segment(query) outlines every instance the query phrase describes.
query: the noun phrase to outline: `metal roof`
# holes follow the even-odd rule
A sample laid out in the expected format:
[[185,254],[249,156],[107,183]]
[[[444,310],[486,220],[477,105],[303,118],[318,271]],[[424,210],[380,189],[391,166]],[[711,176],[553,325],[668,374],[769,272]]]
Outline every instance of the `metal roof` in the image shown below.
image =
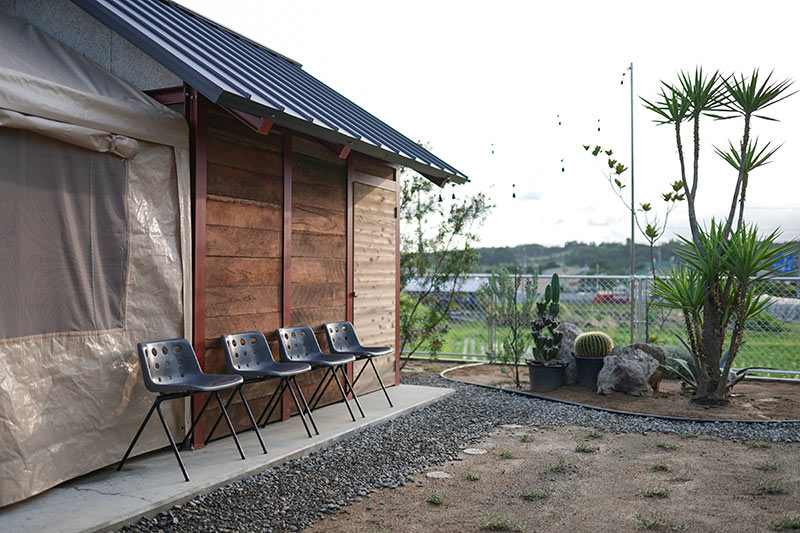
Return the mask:
[[348,146],[355,150],[383,160],[409,167],[441,184],[446,180],[465,182],[467,176],[389,126],[303,70],[300,64],[168,0],[71,0],[76,4],[144,51],[213,102],[272,120],[277,124],[328,141]]

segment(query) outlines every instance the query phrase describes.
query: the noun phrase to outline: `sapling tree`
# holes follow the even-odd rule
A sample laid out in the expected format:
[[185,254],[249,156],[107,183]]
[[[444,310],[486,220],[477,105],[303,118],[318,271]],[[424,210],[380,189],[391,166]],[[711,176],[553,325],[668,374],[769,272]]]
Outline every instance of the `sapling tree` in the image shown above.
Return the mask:
[[412,293],[402,292],[400,300],[400,350],[404,357],[400,368],[405,366],[411,355],[425,348],[434,355],[441,350],[450,314],[456,304],[456,296],[465,276],[477,263],[478,257],[473,245],[478,239],[477,231],[492,207],[483,193],[448,202],[446,207],[433,183],[413,171],[402,171],[401,176],[402,183],[400,212],[401,228],[401,259],[400,270],[401,286],[405,287],[414,279],[419,290]]
[[[722,403],[726,401],[726,390],[730,369],[738,353],[746,320],[763,310],[769,303],[768,298],[756,290],[756,284],[773,273],[775,262],[790,250],[790,244],[776,245],[777,231],[760,238],[756,227],[745,223],[744,211],[748,181],[752,171],[768,163],[777,150],[768,143],[759,146],[758,138],[752,139],[752,119],[776,120],[762,115],[764,110],[790,96],[791,80],[774,81],[771,74],[762,78],[757,68],[748,76],[737,74],[725,76],[717,72],[705,75],[699,67],[694,73],[680,72],[676,84],[662,83],[659,99],[654,102],[642,99],[646,108],[658,115],[656,122],[661,125],[671,125],[674,129],[681,181],[688,208],[690,238],[682,238],[683,247],[679,253],[687,265],[673,268],[668,276],[655,281],[654,292],[665,305],[682,311],[696,370],[697,385],[694,400],[704,403]],[[696,201],[700,179],[700,123],[706,117],[721,120],[737,118],[743,122],[742,135],[736,143],[729,142],[728,149],[714,149],[736,172],[728,217],[721,221],[712,221],[709,227],[703,228],[698,220]],[[689,127],[691,132],[691,164],[688,168],[683,140],[683,126]],[[729,343],[725,342],[730,330]]]

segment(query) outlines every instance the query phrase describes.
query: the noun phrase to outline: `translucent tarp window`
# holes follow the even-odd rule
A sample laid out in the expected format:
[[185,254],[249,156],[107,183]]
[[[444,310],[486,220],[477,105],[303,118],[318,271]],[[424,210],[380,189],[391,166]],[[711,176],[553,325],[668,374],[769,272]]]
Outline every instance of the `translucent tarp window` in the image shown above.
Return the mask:
[[0,128],[0,340],[51,333],[101,331],[124,327],[129,245],[127,213],[125,161],[114,155],[94,152],[29,132],[10,128]]

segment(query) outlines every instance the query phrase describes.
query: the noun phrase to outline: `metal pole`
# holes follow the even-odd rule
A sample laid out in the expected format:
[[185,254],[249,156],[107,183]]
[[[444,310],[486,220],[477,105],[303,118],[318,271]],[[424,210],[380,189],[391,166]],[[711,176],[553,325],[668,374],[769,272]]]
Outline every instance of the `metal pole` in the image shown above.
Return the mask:
[[631,344],[635,342],[634,337],[635,333],[634,328],[635,304],[634,296],[635,260],[635,214],[634,191],[634,103],[633,80],[633,63],[631,62],[629,67],[630,73],[630,127],[631,131],[630,135],[631,149],[630,159],[631,165],[631,202],[630,206],[631,210],[631,228],[630,251],[630,269],[631,273],[630,286],[630,302],[631,306],[630,327],[630,340]]

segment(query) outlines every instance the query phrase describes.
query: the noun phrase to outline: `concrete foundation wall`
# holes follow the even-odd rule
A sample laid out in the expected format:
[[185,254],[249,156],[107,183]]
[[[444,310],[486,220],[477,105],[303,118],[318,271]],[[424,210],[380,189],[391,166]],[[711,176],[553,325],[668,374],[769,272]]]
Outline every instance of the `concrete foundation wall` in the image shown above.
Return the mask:
[[96,19],[68,0],[0,0],[0,13],[12,16],[27,21],[44,32],[70,47],[115,75],[127,81],[141,90],[146,90],[181,85],[183,81],[118,34],[112,31]]

